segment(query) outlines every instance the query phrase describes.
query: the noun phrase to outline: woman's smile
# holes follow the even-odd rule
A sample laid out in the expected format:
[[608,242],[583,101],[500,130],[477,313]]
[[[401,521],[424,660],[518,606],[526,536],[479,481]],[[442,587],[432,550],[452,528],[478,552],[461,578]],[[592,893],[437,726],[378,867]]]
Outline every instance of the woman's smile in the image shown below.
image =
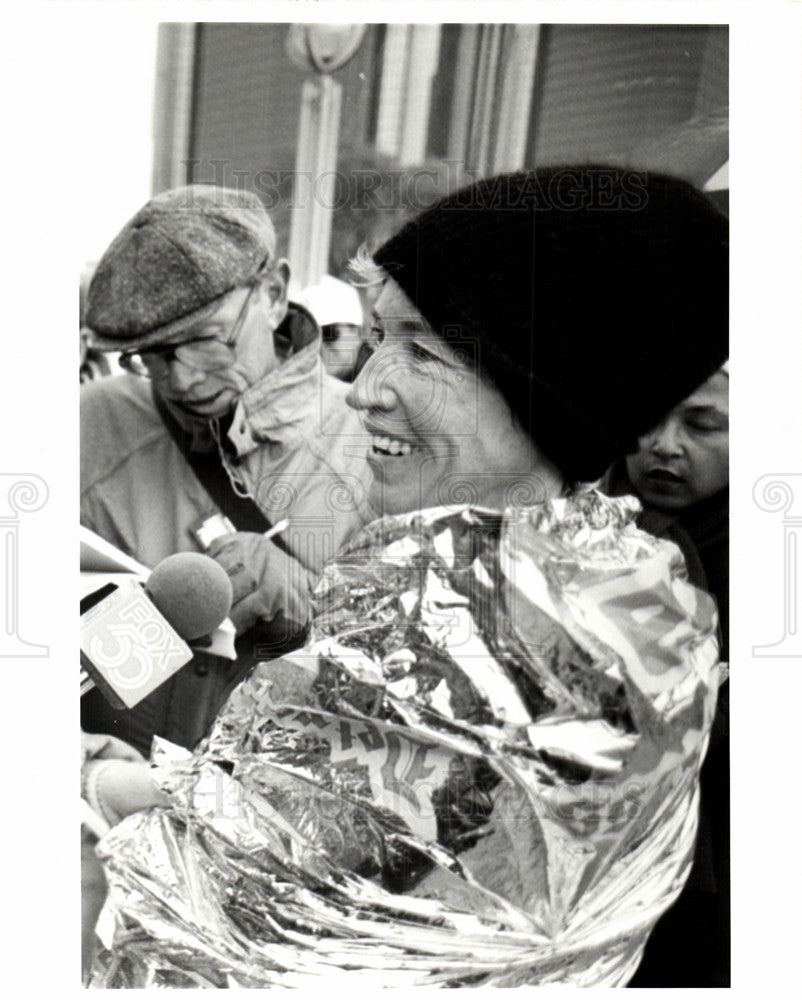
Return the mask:
[[394,456],[409,456],[413,449],[412,444],[408,441],[404,441],[386,436],[376,436],[374,435],[371,440],[373,455]]
[[408,457],[416,448],[409,431],[399,435],[394,428],[383,427],[366,418],[363,422],[365,429],[370,436],[370,444],[368,456],[387,457]]

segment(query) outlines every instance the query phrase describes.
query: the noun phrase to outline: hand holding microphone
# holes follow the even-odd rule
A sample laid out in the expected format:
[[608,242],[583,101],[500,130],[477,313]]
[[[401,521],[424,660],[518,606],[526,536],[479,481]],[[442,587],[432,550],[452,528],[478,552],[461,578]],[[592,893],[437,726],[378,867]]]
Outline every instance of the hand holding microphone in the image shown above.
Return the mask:
[[240,635],[261,620],[271,622],[280,612],[289,620],[302,624],[307,621],[309,614],[309,591],[306,572],[299,562],[277,548],[271,541],[271,537],[286,527],[286,522],[280,522],[266,534],[240,531],[221,535],[210,542],[207,552],[227,574],[232,586],[232,604],[229,616]]

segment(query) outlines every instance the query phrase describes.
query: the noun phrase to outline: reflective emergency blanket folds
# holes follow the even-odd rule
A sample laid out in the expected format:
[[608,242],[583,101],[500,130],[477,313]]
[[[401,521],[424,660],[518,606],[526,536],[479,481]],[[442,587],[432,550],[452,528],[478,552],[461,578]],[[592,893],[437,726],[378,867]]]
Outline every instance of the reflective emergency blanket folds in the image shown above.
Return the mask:
[[635,528],[636,501],[589,491],[500,514],[468,508],[441,508],[380,519],[361,531],[326,570],[316,592],[316,612],[307,646],[296,654],[262,665],[233,693],[208,737],[193,756],[161,742],[154,749],[155,772],[174,805],[130,816],[101,841],[117,924],[113,953],[95,982],[115,986],[320,986],[324,976],[362,986],[565,984],[583,986],[623,986],[634,972],[650,929],[678,894],[690,869],[697,819],[699,769],[706,747],[719,678],[713,601],[687,583],[680,551]]

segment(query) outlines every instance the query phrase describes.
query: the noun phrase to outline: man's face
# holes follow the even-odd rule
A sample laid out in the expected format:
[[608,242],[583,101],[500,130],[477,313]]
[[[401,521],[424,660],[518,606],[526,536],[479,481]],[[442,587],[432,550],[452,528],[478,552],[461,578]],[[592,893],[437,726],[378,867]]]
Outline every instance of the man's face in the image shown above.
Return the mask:
[[141,356],[161,396],[187,412],[208,419],[223,416],[233,408],[242,394],[282,363],[275,350],[274,331],[286,313],[286,283],[280,268],[257,285],[235,289],[224,300],[216,312],[193,327],[182,332],[180,341],[152,351],[142,351]]
[[729,480],[728,403],[728,375],[718,372],[673,409],[656,427],[638,440],[639,450],[626,458],[628,475],[637,493],[646,502],[661,509],[679,510],[705,499],[727,486]]

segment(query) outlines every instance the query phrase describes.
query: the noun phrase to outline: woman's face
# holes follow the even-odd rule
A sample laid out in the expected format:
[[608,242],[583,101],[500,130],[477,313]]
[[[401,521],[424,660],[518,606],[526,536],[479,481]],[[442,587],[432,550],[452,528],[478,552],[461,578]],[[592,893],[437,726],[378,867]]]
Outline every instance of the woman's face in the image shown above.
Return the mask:
[[501,510],[508,503],[528,504],[544,499],[546,486],[534,475],[538,455],[529,437],[520,429],[501,393],[473,369],[479,347],[455,336],[453,343],[435,335],[397,284],[388,278],[373,308],[373,334],[378,346],[358,376],[347,398],[350,405],[360,411],[365,428],[372,435],[367,457],[374,476],[368,495],[373,508],[383,513],[400,513],[439,505],[468,503]]

